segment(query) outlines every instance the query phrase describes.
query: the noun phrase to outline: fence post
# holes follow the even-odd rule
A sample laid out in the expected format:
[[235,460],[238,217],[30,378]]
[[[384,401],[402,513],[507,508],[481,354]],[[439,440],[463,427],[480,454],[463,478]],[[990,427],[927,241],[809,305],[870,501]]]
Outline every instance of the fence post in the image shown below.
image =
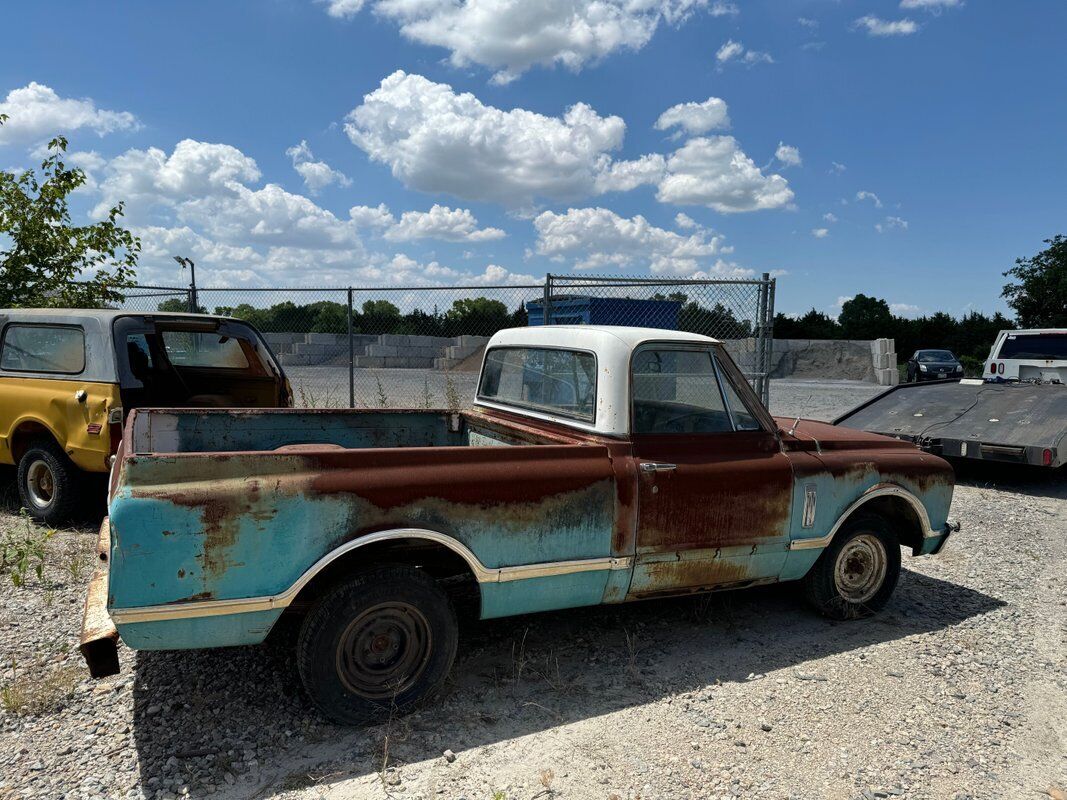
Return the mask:
[[550,325],[551,315],[552,274],[546,274],[544,287],[543,308],[543,325]]
[[770,278],[768,284],[766,310],[766,357],[764,369],[765,379],[764,404],[769,407],[770,369],[773,358],[774,334],[775,300],[776,278]]
[[352,287],[348,287],[347,292],[347,301],[348,309],[347,316],[348,350],[349,390],[349,408],[354,408],[355,395],[354,384],[354,345],[353,322],[353,291]]
[[769,273],[763,273],[761,279],[758,292],[758,322],[756,348],[756,357],[757,391],[762,401],[766,404],[768,399],[768,393],[766,369],[768,362],[766,350],[766,317],[769,282],[770,278]]
[[196,293],[194,289],[190,287],[186,290],[187,296],[187,309],[189,313],[198,314]]

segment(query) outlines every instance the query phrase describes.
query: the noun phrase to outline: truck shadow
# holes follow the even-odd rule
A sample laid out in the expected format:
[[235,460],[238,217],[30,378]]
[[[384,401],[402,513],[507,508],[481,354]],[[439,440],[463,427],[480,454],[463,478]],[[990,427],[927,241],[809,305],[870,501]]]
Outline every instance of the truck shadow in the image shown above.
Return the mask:
[[953,459],[951,463],[955,469],[957,484],[980,488],[991,488],[1026,496],[1067,499],[1067,466],[1052,469],[1028,465],[960,459]]
[[[747,681],[777,670],[792,670],[777,676],[793,680],[826,680],[810,662],[836,653],[863,651],[872,645],[947,628],[1007,605],[999,599],[960,585],[903,569],[895,598],[878,617],[839,624],[817,616],[802,604],[795,586],[785,585],[738,592],[558,612],[464,625],[456,666],[442,695],[417,712],[361,729],[343,729],[320,720],[303,693],[293,666],[291,637],[258,648],[146,653],[136,655],[134,731],[143,787],[162,788],[179,778],[196,798],[205,783],[214,783],[230,797],[251,797],[267,786],[292,789],[375,775],[383,768],[383,744],[388,736],[388,764],[403,773],[404,765],[439,758],[444,750],[462,751],[643,704],[686,691],[713,691],[715,684]],[[714,716],[714,694],[699,713]]]

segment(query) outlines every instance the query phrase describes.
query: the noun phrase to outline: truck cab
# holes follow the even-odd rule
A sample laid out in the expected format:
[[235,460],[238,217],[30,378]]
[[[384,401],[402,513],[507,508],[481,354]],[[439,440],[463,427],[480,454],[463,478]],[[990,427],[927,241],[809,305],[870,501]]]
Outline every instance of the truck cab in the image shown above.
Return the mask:
[[1034,382],[1067,384],[1067,329],[1054,329],[1003,330],[999,332],[990,351],[984,370],[985,379],[990,382],[1029,381]]

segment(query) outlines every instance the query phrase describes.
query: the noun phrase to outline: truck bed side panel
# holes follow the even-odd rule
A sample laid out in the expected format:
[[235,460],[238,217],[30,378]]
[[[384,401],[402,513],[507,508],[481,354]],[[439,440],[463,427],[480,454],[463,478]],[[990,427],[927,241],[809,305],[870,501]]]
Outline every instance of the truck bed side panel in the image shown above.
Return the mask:
[[[324,451],[295,454],[237,453],[131,457],[125,460],[117,492],[111,501],[112,545],[110,608],[126,608],[202,600],[217,600],[269,596],[286,590],[320,557],[365,533],[400,528],[427,529],[451,536],[471,550],[486,569],[611,556],[617,495],[611,463],[604,446],[546,445],[533,447],[454,447]],[[557,599],[545,594],[544,578],[512,582],[528,587],[488,584],[497,595],[486,616],[570,605],[579,594],[591,603],[601,602],[608,575],[602,571],[566,576],[585,585],[571,586]]]

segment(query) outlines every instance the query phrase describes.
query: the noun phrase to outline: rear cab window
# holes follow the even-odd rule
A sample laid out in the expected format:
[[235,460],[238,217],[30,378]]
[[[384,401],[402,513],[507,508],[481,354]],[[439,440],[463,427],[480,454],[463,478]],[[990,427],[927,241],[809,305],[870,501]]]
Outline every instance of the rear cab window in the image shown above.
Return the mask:
[[173,365],[190,367],[232,369],[248,369],[249,363],[239,338],[212,333],[177,330],[162,330],[161,337],[169,360]]
[[496,347],[487,352],[478,393],[478,399],[513,407],[538,411],[588,422],[594,422],[596,403],[596,359],[593,353],[585,351],[539,347]]
[[0,369],[7,371],[65,375],[78,375],[85,369],[85,336],[81,327],[11,323],[5,329],[0,350]]
[[1045,334],[1008,334],[1004,340],[996,357],[998,359],[1033,360],[1067,360],[1067,333],[1049,333]]

